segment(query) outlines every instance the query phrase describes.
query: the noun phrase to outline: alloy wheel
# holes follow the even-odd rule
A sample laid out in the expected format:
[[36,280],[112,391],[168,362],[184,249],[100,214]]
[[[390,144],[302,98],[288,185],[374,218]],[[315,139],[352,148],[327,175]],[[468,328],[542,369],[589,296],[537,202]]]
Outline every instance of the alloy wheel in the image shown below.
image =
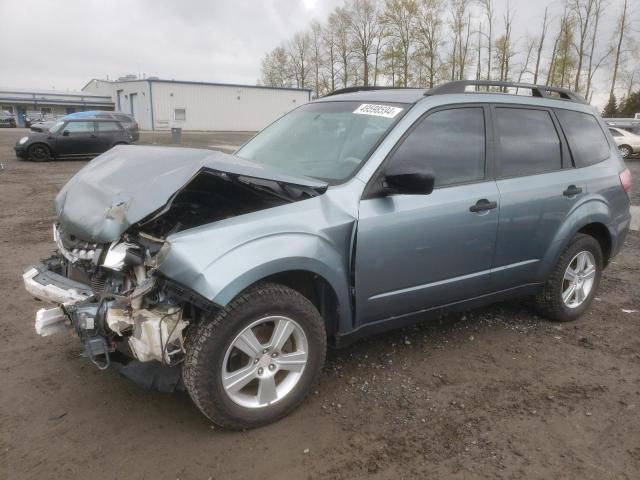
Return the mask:
[[588,251],[582,251],[575,255],[567,267],[564,274],[562,285],[562,298],[564,305],[571,309],[576,308],[583,304],[591,292],[595,281],[596,271],[596,264],[594,255]]
[[619,148],[620,153],[622,157],[622,158],[626,159],[627,158],[631,155],[631,151],[629,147],[625,146]]
[[308,360],[308,341],[301,326],[291,318],[280,316],[267,316],[252,323],[238,334],[227,349],[222,366],[221,378],[224,391],[233,402],[245,408],[260,408],[272,405],[287,396],[299,382]]

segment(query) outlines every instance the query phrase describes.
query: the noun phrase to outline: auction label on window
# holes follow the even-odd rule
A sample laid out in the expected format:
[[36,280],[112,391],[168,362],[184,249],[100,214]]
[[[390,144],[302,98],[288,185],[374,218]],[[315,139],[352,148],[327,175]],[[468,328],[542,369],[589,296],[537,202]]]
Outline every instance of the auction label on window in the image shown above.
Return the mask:
[[393,118],[403,110],[403,108],[396,107],[392,106],[375,104],[362,104],[352,113],[356,114],[369,115],[384,117],[389,118]]

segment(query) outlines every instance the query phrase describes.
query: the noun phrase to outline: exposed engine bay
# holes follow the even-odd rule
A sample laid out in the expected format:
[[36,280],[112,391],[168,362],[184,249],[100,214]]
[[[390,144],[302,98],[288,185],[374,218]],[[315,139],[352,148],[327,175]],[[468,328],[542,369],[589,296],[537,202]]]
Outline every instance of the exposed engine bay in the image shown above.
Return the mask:
[[36,332],[44,337],[73,327],[82,342],[86,356],[100,369],[107,369],[116,350],[141,362],[158,362],[165,366],[176,366],[184,360],[186,342],[190,326],[194,326],[217,308],[213,303],[186,288],[162,276],[157,270],[171,247],[166,237],[186,229],[308,198],[318,193],[308,188],[214,171],[201,170],[171,197],[168,203],[126,229],[118,240],[107,242],[92,241],[80,238],[69,231],[61,221],[53,226],[53,235],[57,249],[55,255],[28,269],[23,276],[26,289],[37,298],[57,304],[55,308],[38,310],[36,317]]

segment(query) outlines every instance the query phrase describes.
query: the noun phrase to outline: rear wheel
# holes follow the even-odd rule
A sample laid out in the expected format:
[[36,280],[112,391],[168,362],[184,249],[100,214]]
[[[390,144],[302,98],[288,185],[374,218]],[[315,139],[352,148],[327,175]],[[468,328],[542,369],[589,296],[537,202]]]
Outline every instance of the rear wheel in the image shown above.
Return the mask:
[[231,429],[254,428],[274,421],[286,415],[301,403],[318,377],[324,362],[326,347],[326,335],[322,318],[312,303],[295,290],[276,284],[265,283],[252,288],[239,296],[209,322],[200,326],[191,339],[183,372],[184,382],[192,398],[201,411],[217,425]]
[[49,161],[51,158],[51,154],[50,150],[46,145],[40,144],[35,144],[29,147],[28,152],[29,157],[32,161],[41,162]]
[[581,316],[590,304],[598,288],[602,272],[603,264],[602,250],[598,241],[589,235],[578,234],[567,247],[559,259],[543,290],[536,298],[536,302],[539,312],[550,320],[559,321],[569,321]]
[[622,145],[618,147],[618,149],[623,159],[626,159],[630,157],[632,153],[632,150],[630,146],[624,145]]

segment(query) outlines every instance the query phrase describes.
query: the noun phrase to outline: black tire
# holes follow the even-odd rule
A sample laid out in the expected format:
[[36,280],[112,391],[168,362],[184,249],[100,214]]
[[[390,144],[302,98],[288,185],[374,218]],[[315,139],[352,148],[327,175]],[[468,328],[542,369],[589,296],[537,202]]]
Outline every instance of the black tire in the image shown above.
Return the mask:
[[51,160],[51,151],[46,145],[38,143],[30,146],[28,150],[28,155],[31,160],[37,162],[45,162]]
[[[249,289],[237,297],[209,321],[200,325],[189,339],[186,358],[183,368],[183,377],[186,388],[194,402],[204,415],[217,425],[227,429],[236,430],[255,428],[275,421],[287,415],[302,402],[318,379],[325,359],[326,349],[326,333],[323,319],[312,303],[295,290],[278,284],[263,283]],[[222,370],[227,350],[235,338],[254,321],[269,315],[282,315],[294,320],[303,330],[308,343],[308,359],[300,378],[290,392],[274,404],[257,408],[248,408],[235,403],[225,391],[222,382]]]
[[623,159],[627,159],[631,156],[632,152],[632,150],[630,146],[626,145],[619,145],[618,149]]
[[[538,312],[551,321],[562,322],[572,321],[581,316],[588,307],[596,294],[601,278],[603,267],[603,256],[600,244],[594,237],[584,234],[577,234],[566,248],[558,260],[542,291],[536,297],[535,301]],[[564,276],[567,268],[579,252],[588,251],[594,256],[596,269],[593,286],[581,305],[571,309],[563,302],[562,295],[565,281]]]

